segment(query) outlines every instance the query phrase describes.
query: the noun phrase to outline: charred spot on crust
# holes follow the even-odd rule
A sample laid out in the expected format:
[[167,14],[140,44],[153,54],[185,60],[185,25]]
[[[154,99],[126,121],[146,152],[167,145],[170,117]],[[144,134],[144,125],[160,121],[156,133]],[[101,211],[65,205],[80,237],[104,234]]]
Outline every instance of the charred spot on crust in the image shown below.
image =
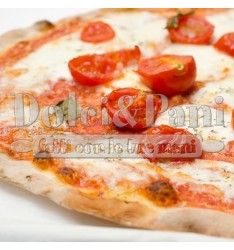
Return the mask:
[[146,189],[148,196],[156,205],[161,206],[171,206],[177,203],[177,195],[171,184],[165,181],[159,180],[150,184]]
[[33,160],[33,163],[38,167],[43,170],[49,169],[49,168],[52,164],[53,163],[53,159],[49,158],[38,158],[35,156]]
[[58,170],[58,175],[66,182],[70,184],[75,184],[77,177],[77,171],[76,171],[73,169],[69,167],[60,167]]
[[191,232],[200,233],[201,231],[201,230],[198,225],[194,222],[193,221],[189,221],[183,225],[186,230],[186,231]]
[[35,24],[37,28],[37,30],[41,31],[43,31],[41,32],[46,31],[50,29],[54,28],[54,24],[49,21],[45,20],[41,20],[43,21],[40,21],[36,23]]
[[17,43],[18,47],[23,47],[24,48],[30,44],[30,42],[26,40],[22,40],[24,41],[20,41]]
[[26,179],[30,182],[32,181],[32,176],[28,175],[27,177],[26,175]]

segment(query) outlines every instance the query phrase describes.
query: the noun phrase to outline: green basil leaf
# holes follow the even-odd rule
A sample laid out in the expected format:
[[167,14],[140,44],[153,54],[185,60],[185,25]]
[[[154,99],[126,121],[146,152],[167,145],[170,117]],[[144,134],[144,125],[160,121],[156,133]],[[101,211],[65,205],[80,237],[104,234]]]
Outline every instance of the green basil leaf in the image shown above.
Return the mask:
[[62,117],[63,115],[63,119],[66,121],[77,119],[80,117],[81,107],[79,103],[77,102],[72,98],[68,98],[58,103],[56,106],[57,106],[61,109],[56,110],[56,114],[58,117]]
[[179,12],[178,14],[174,16],[169,19],[165,28],[167,29],[170,28],[178,28],[179,22],[179,18],[182,16],[186,16],[194,14],[194,10],[191,10],[191,11],[187,13],[183,13]]

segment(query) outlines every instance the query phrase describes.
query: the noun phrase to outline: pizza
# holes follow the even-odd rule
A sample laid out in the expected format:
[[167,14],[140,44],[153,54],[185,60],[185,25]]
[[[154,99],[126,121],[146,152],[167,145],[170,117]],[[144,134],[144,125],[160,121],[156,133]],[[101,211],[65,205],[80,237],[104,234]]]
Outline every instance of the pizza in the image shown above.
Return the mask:
[[[234,237],[234,106],[233,101],[234,85],[234,9],[104,9],[80,16],[67,18],[56,23],[41,21],[28,28],[8,32],[0,37],[0,153],[0,174],[1,180],[18,186],[38,195],[45,196],[64,207],[115,222],[128,227],[198,233],[216,236]],[[135,147],[132,155],[121,143],[125,145],[129,138],[133,138]],[[104,150],[108,145],[113,148],[108,152]],[[95,151],[93,144],[102,146]]]

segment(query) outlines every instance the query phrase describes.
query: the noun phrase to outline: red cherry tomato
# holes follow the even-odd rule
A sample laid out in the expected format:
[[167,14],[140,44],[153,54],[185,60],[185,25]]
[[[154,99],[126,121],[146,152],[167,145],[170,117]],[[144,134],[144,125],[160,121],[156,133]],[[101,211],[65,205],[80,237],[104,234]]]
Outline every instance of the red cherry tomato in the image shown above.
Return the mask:
[[[185,158],[168,158],[164,159],[156,158],[149,158],[147,151],[154,148],[153,144],[155,143],[159,144],[164,143],[164,144],[171,143],[171,141],[174,143],[178,143],[178,136],[187,135],[193,136],[191,133],[186,130],[178,128],[174,128],[167,125],[162,125],[155,127],[151,128],[146,131],[146,137],[144,141],[142,141],[142,143],[146,143],[147,146],[148,144],[148,150],[144,149],[144,147],[140,147],[139,153],[143,154],[144,158],[148,158],[151,162],[164,161],[191,161],[191,159]],[[163,135],[167,136],[172,135],[174,136],[169,138],[167,137],[161,137],[159,140],[157,136],[155,142],[154,138],[147,137],[147,135],[154,135],[159,136]],[[181,141],[182,139],[183,138],[179,138]],[[179,144],[181,144],[180,140]],[[150,144],[153,143],[152,145]]]
[[83,85],[90,86],[95,86],[100,84],[105,83],[119,77],[122,73],[122,68],[129,65],[132,61],[139,61],[141,54],[139,49],[137,46],[133,49],[124,49],[119,51],[98,55],[97,54],[80,56],[71,60],[68,64],[70,72],[73,77],[75,81]]
[[108,41],[114,38],[115,37],[115,33],[113,29],[107,24],[103,22],[99,21],[98,22],[94,22],[90,23],[85,27],[81,33],[81,37],[80,39],[85,42],[92,43],[99,43]]
[[158,113],[161,107],[161,102],[160,98],[148,92],[133,88],[124,88],[120,89],[113,90],[107,97],[108,102],[102,106],[107,108],[110,116],[113,120],[113,122],[117,127],[137,130],[138,129],[143,129],[152,125],[155,121]]
[[161,135],[191,135],[191,133],[184,129],[171,127],[167,125],[162,125],[155,127],[151,128],[146,131],[146,134]]
[[214,26],[210,23],[203,17],[202,16],[190,15],[183,15],[178,17],[178,24],[174,27],[169,27],[168,29],[170,37],[170,39],[174,42],[182,43],[187,44],[209,44],[214,30]]
[[166,95],[166,96],[170,97],[174,95],[186,93],[191,89],[195,82],[196,76],[196,64],[192,56],[165,55],[161,55],[163,56],[154,57],[146,59],[141,60],[139,64],[137,72],[141,77],[143,83],[157,93]]
[[225,149],[225,153],[227,156],[234,157],[234,141],[229,141],[226,146]]
[[228,33],[222,36],[214,45],[214,47],[221,51],[222,51],[232,56],[234,56],[234,32],[230,33]]

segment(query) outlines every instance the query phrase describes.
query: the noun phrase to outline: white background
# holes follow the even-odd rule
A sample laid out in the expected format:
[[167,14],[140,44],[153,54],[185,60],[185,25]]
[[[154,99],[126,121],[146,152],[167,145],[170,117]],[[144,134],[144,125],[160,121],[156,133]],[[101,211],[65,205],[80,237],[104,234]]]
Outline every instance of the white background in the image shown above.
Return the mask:
[[38,1],[24,0],[16,1],[18,0],[8,0],[6,1],[2,0],[0,4],[1,8],[53,8],[91,8],[89,7],[96,8],[155,8],[194,8],[198,7],[203,8],[218,8],[233,7],[233,2],[229,0],[216,1],[206,0],[208,1],[200,0],[193,1],[183,0],[174,1],[169,0],[165,0],[161,1],[157,0],[118,0],[114,1],[108,0],[86,0],[82,1],[82,0],[77,1],[71,0],[50,1],[42,0]]
[[48,20],[54,22],[65,17],[70,16],[76,15],[80,13],[84,13],[85,12],[94,10],[95,9],[87,8],[83,9],[71,8],[58,8],[42,9],[44,8],[34,9],[31,8],[27,9],[23,9],[13,8],[11,9],[0,9],[0,34],[8,31],[13,29],[25,27],[29,26],[38,21],[43,20]]

